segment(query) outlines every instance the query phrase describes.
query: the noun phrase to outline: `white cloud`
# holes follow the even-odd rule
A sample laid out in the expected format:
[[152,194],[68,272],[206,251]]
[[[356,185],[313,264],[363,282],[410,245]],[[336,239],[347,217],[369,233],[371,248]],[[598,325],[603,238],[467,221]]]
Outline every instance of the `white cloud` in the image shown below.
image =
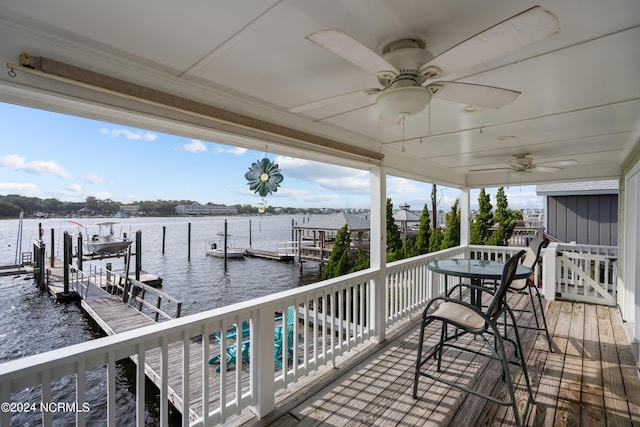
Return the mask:
[[133,131],[126,129],[106,129],[104,128],[100,130],[101,134],[110,136],[114,138],[118,138],[123,135],[127,140],[140,140],[153,141],[157,138],[157,134],[154,134],[150,132],[137,131]]
[[238,147],[234,147],[225,151],[227,152],[227,153],[239,156],[242,155],[247,152],[247,149]]
[[90,174],[85,177],[85,179],[86,181],[92,184],[103,184],[107,183],[106,179],[97,175],[91,174]]
[[66,172],[64,168],[52,160],[47,161],[39,160],[27,162],[25,158],[14,154],[11,154],[0,158],[0,165],[14,170],[21,170],[30,174],[58,176],[65,179],[71,176]]
[[107,192],[98,192],[90,194],[94,197],[99,200],[102,200],[111,199],[112,196],[111,193]]
[[39,189],[37,185],[30,183],[12,183],[0,182],[0,192],[7,194],[18,194],[24,196],[31,197],[35,197],[40,195]]
[[327,164],[284,156],[278,156],[274,161],[281,169],[286,181],[287,177],[317,184],[318,188],[334,192],[356,194],[369,194],[370,182],[368,172],[356,169]]
[[417,193],[423,191],[423,188],[415,184],[415,182],[405,178],[395,177],[387,177],[387,189],[389,193]]
[[[320,194],[302,189],[296,189],[281,187],[275,192],[267,196],[267,200],[272,199],[288,199],[292,202],[300,204],[305,204],[312,205],[320,203],[321,204],[335,201],[340,199],[340,196],[336,194]],[[237,193],[248,196],[259,197],[257,194],[247,188],[237,189]]]
[[183,145],[182,148],[186,151],[194,153],[196,152],[200,152],[207,151],[207,147],[206,146],[202,141],[198,140],[192,140],[192,142],[188,144]]
[[238,156],[245,154],[248,150],[244,148],[238,147],[232,147],[220,144],[216,144],[215,146],[214,144],[214,151],[219,154],[230,154]]
[[69,185],[63,189],[59,190],[50,190],[49,192],[55,197],[59,197],[72,198],[75,200],[82,200],[86,198],[86,194],[83,193],[82,185],[75,183]]
[[82,192],[82,188],[79,184],[75,183],[66,187],[65,190],[70,193],[78,193]]

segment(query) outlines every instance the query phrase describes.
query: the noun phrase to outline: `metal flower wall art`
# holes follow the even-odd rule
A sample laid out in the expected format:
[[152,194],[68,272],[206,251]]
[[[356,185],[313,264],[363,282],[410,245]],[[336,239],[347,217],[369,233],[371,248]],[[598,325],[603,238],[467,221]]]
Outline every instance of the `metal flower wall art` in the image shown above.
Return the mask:
[[248,182],[250,189],[264,197],[268,194],[272,194],[272,192],[277,192],[277,189],[284,178],[279,167],[276,163],[272,163],[269,159],[265,157],[260,161],[254,162],[249,169],[249,171],[244,175]]

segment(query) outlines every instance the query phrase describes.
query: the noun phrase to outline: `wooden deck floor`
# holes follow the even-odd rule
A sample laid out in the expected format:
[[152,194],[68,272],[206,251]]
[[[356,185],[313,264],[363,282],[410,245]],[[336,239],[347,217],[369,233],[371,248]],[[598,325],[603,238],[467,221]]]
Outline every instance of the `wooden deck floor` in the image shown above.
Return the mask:
[[[331,375],[305,387],[279,403],[276,411],[261,420],[253,419],[244,423],[248,426],[276,425],[281,426],[357,426],[380,425],[384,426],[449,425],[462,426],[515,425],[512,410],[424,378],[420,380],[418,400],[411,398],[419,327],[417,321],[413,321],[361,356],[357,362],[338,367]],[[629,340],[617,309],[587,304],[555,301],[547,305],[547,314],[554,352],[550,352],[545,338],[533,331],[523,331],[525,351],[536,404],[527,419],[527,426],[559,426],[640,425],[640,382]],[[504,396],[505,390],[497,364],[449,350],[443,363],[450,375],[476,388],[491,391],[493,396]],[[515,367],[511,370],[519,396],[525,395],[521,368]],[[526,304],[527,299],[510,300],[512,304]]]

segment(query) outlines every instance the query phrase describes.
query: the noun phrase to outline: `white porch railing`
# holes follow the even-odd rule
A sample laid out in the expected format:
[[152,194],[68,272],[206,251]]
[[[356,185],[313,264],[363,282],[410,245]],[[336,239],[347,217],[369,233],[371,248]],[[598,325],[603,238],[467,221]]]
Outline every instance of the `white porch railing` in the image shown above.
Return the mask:
[[[422,309],[429,299],[443,290],[442,276],[428,271],[425,264],[435,259],[468,257],[505,260],[520,248],[472,246],[458,247],[388,264],[385,277],[380,278],[380,272],[371,269],[234,305],[224,307],[33,356],[0,364],[0,402],[54,403],[61,384],[75,390],[75,402],[80,409],[87,402],[86,379],[89,371],[103,370],[106,384],[103,402],[107,414],[96,420],[91,412],[78,411],[72,414],[49,411],[13,415],[18,422],[51,424],[55,420],[62,423],[119,425],[115,410],[120,403],[115,398],[116,362],[129,357],[137,361],[135,410],[138,427],[145,425],[145,363],[158,358],[160,425],[166,425],[169,401],[183,413],[183,424],[196,426],[221,424],[248,407],[259,415],[265,415],[274,409],[276,393],[294,383],[334,365],[337,358],[385,333],[374,330],[375,320],[384,315],[383,327],[389,329]],[[228,354],[244,355],[226,370],[224,364],[218,373],[207,361],[221,352]],[[235,340],[224,332],[244,322],[250,324],[248,336]],[[273,333],[277,327],[290,331],[280,358]],[[11,410],[0,413],[0,425],[9,425],[12,420]],[[287,309],[294,306],[293,321],[287,318]],[[374,295],[384,295],[384,299],[376,304]],[[378,292],[376,286],[384,286],[384,292]]]

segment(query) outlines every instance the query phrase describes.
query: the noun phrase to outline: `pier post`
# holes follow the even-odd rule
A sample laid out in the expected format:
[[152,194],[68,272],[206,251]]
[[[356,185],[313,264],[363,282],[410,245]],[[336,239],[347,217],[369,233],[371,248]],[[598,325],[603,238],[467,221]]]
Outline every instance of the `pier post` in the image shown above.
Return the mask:
[[228,245],[227,238],[228,224],[226,218],[224,221],[224,269],[226,272],[227,268],[227,243]]
[[162,229],[162,253],[164,256],[165,252],[165,246],[166,230],[166,226],[163,226]]
[[135,259],[136,263],[135,270],[135,279],[139,281],[140,279],[140,275],[142,267],[141,262],[142,253],[141,230],[137,230],[139,231],[136,231],[136,244]]
[[[54,267],[55,260],[54,247],[55,240],[54,237],[55,231],[54,233],[54,228],[51,228],[51,232],[50,261],[50,267]],[[44,267],[44,266],[45,265],[41,266]]]
[[44,243],[40,241],[36,242],[34,240],[33,247],[33,255],[36,265],[34,277],[37,284],[41,290],[45,290],[45,272],[46,274],[45,261],[46,258],[45,253],[46,248]]
[[188,258],[187,256],[188,261],[190,261],[191,247],[191,224],[189,221],[188,226],[188,246],[187,244],[188,250]]
[[69,257],[71,251],[70,247],[71,245],[71,241],[69,233],[66,230],[63,235],[63,294],[69,294],[69,275],[70,255]]
[[82,234],[80,233],[78,234],[77,243],[77,258],[78,256],[77,265],[79,270],[82,271],[83,267],[83,241]]
[[249,246],[251,249],[252,245],[252,226],[251,219],[249,219]]

